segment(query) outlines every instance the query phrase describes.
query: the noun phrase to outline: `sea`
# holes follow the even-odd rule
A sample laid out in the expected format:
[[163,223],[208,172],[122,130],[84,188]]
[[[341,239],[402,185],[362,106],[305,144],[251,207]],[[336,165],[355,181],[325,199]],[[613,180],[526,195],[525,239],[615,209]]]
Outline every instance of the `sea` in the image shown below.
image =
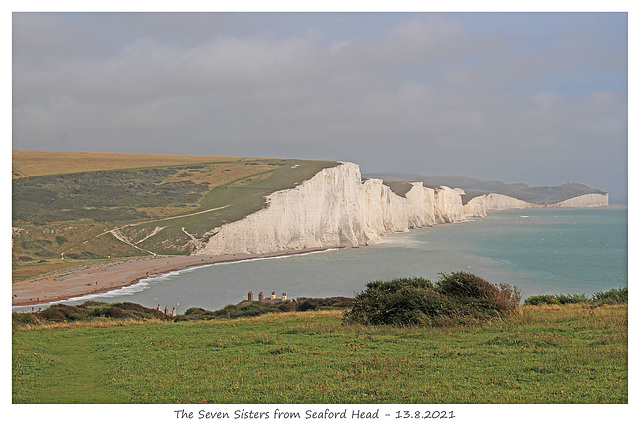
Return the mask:
[[[256,300],[260,291],[268,298],[274,291],[279,299],[285,292],[288,298],[345,296],[353,297],[363,290],[370,281],[419,276],[437,281],[441,274],[462,271],[473,273],[493,283],[507,283],[521,290],[522,301],[530,296],[544,294],[586,294],[589,298],[593,293],[628,286],[628,211],[626,206],[611,206],[604,208],[545,208],[488,212],[488,216],[459,223],[443,224],[384,237],[382,242],[358,248],[340,249],[274,258],[239,261],[196,267],[147,278],[132,286],[89,297],[73,298],[62,303],[79,304],[89,299],[108,302],[135,302],[147,307],[176,307],[178,314],[191,307],[215,310],[243,301],[251,290]],[[47,307],[43,305],[18,308],[22,311]]]

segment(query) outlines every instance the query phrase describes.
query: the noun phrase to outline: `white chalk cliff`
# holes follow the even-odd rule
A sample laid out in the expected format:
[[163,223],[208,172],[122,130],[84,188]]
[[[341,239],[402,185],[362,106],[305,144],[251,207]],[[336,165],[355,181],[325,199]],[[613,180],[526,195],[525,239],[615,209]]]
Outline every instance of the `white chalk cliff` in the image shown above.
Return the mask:
[[266,207],[238,221],[214,229],[209,240],[200,244],[194,254],[201,255],[213,255],[243,253],[259,254],[287,250],[300,250],[308,248],[333,247],[366,245],[380,240],[381,236],[440,223],[461,221],[465,217],[459,190],[442,187],[434,189],[424,187],[421,182],[412,183],[412,187],[403,197],[396,194],[379,179],[370,179],[363,182],[358,165],[345,162],[335,167],[325,169],[293,189],[282,190],[268,195]]
[[[294,188],[275,192],[268,196],[266,207],[238,221],[221,226],[209,233],[209,238],[199,242],[194,255],[216,255],[242,253],[259,254],[282,251],[329,247],[356,247],[380,241],[381,236],[436,224],[458,222],[470,217],[483,217],[490,210],[530,208],[537,205],[498,194],[490,194],[476,197],[463,206],[462,201],[463,190],[444,187],[431,188],[424,186],[422,182],[411,183],[412,187],[403,197],[395,193],[379,179],[368,179],[363,182],[358,164],[344,162],[337,166],[323,170]],[[592,203],[593,199],[577,199],[576,203]]]
[[470,200],[464,207],[464,212],[466,217],[479,217],[486,216],[487,211],[536,208],[545,207],[571,207],[578,208],[601,207],[608,206],[608,194],[587,194],[568,199],[560,202],[546,205],[527,202],[509,196],[492,193],[478,196]]
[[549,204],[548,207],[572,207],[576,208],[591,207],[601,207],[608,206],[609,203],[608,198],[608,194],[585,194],[553,204]]
[[493,193],[488,194],[475,197],[468,202],[464,207],[464,212],[467,217],[485,217],[488,211],[519,209],[523,209],[537,207],[542,207],[533,203],[527,202],[509,196]]

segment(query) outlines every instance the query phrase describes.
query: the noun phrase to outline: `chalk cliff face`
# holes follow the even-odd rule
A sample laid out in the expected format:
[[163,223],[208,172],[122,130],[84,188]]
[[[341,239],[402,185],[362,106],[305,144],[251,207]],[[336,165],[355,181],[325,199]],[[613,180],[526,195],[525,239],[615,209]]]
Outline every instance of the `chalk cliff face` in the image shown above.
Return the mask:
[[442,186],[436,189],[436,202],[435,206],[436,212],[436,223],[448,223],[457,222],[465,219],[464,210],[461,197],[464,193],[464,191],[460,189],[453,189]]
[[[494,210],[523,209],[545,207],[545,205],[531,203],[500,194],[493,193],[476,197],[469,201],[464,207],[464,213],[466,217],[481,216],[486,216],[486,212]],[[573,207],[577,208],[600,207],[608,206],[608,194],[586,194],[560,202],[546,205],[548,207]]]
[[483,217],[487,215],[486,199],[485,194],[481,196],[475,197],[469,201],[466,205],[463,206],[463,210],[465,217]]
[[494,210],[521,209],[531,208],[540,206],[533,203],[527,202],[511,197],[499,194],[491,193],[484,196],[486,209],[487,211]]
[[488,211],[497,210],[524,209],[527,208],[540,207],[542,206],[499,194],[492,193],[475,197],[468,202],[464,207],[464,215],[467,217],[482,217],[486,216]]
[[267,207],[236,222],[224,225],[213,231],[209,241],[201,243],[195,254],[206,254],[213,255],[239,253],[263,253],[310,248],[348,246],[355,247],[379,241],[381,236],[439,223],[460,221],[465,218],[459,190],[442,187],[437,189],[425,188],[421,182],[412,183],[412,188],[403,196],[396,194],[380,180],[372,179],[362,182],[359,167],[352,163],[344,163],[333,168],[325,169],[293,189],[278,191],[267,197]]
[[575,197],[558,203],[547,205],[550,207],[573,207],[577,208],[590,207],[601,207],[608,206],[608,194],[587,194],[581,196]]
[[365,230],[363,189],[358,166],[350,163],[345,163],[335,167],[322,170],[313,177],[294,188],[273,193],[267,197],[268,206],[238,221],[219,227],[211,238],[194,253],[215,255],[222,254],[245,253],[257,254],[287,250],[298,250],[308,248],[347,246],[356,247],[367,242],[371,239]]
[[[521,209],[541,206],[498,194],[489,194],[476,197],[463,206],[462,201],[463,190],[444,187],[431,188],[424,186],[422,182],[414,182],[408,192],[403,196],[396,194],[381,179],[368,179],[363,182],[358,165],[345,162],[335,167],[326,169],[294,188],[275,192],[268,196],[266,207],[236,222],[224,225],[208,233],[208,238],[196,241],[195,255],[215,255],[241,253],[259,254],[289,250],[297,250],[327,247],[356,247],[378,241],[385,235],[442,223],[458,222],[468,217],[485,217],[490,210]],[[608,195],[591,194],[574,198],[555,205],[576,207],[607,206]]]

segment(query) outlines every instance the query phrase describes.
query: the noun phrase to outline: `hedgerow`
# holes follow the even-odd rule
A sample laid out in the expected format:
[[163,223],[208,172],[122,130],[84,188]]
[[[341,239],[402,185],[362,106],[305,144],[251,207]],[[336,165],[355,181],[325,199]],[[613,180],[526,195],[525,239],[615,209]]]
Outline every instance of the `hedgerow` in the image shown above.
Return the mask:
[[551,295],[542,295],[532,296],[525,299],[524,303],[530,305],[559,304],[559,305],[581,303],[595,303],[596,305],[609,304],[618,304],[628,302],[628,287],[620,287],[622,288],[615,289],[615,288],[605,292],[599,291],[594,293],[592,297],[588,298],[585,294]]

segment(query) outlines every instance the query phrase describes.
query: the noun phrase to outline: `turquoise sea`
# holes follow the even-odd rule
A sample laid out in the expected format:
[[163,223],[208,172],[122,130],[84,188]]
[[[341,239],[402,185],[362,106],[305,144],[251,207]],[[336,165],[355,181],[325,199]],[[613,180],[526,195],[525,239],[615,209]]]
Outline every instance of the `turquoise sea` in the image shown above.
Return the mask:
[[[628,282],[628,212],[626,207],[579,209],[553,208],[490,212],[488,216],[460,223],[439,225],[386,237],[382,243],[360,248],[337,250],[295,256],[203,266],[146,279],[136,285],[97,296],[91,299],[113,302],[130,301],[149,307],[160,305],[176,306],[180,314],[190,307],[218,309],[245,299],[248,292],[280,295],[284,291],[289,298],[306,297],[353,296],[364,288],[368,281],[420,275],[436,282],[439,273],[466,271],[476,274],[494,283],[503,282],[519,287],[524,298],[532,295],[585,293],[589,296],[596,292],[626,286]],[[67,303],[81,303],[84,299],[67,300]]]

